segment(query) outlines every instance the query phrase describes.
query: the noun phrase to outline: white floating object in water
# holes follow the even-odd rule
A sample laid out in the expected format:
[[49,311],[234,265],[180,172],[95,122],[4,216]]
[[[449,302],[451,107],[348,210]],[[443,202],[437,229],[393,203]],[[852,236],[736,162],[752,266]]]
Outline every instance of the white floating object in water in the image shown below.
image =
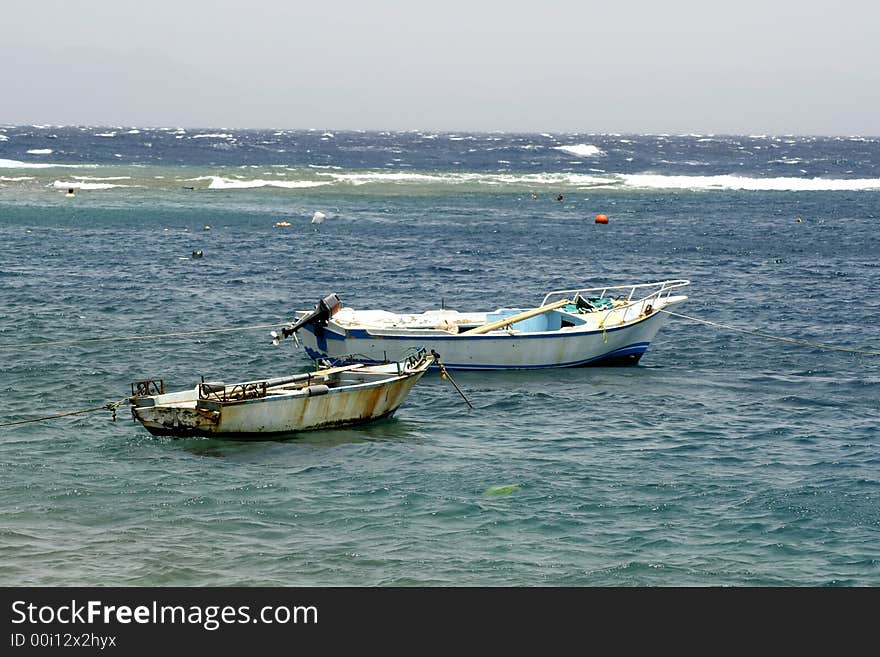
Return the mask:
[[313,224],[322,224],[326,216],[325,214],[317,210],[313,215],[311,222]]

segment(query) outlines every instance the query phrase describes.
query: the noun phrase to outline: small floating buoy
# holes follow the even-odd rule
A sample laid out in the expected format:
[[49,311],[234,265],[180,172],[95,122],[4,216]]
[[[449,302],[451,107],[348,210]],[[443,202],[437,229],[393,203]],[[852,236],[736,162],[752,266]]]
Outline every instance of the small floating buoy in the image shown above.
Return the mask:
[[595,223],[600,224],[608,224],[608,219],[607,215],[603,214],[598,214],[595,218]]
[[202,258],[203,256],[203,251],[201,250],[193,250],[192,253],[192,258]]

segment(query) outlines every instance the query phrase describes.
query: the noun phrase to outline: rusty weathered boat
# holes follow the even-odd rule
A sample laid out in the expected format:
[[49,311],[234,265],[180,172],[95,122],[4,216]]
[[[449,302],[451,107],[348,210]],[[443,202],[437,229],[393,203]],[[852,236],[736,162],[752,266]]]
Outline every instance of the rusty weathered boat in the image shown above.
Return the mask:
[[422,350],[399,362],[376,365],[354,363],[284,377],[231,384],[219,382],[201,382],[194,389],[165,393],[163,381],[141,381],[132,384],[132,394],[129,400],[133,417],[154,435],[255,438],[355,425],[391,416],[404,401],[416,383],[434,361],[434,356]]

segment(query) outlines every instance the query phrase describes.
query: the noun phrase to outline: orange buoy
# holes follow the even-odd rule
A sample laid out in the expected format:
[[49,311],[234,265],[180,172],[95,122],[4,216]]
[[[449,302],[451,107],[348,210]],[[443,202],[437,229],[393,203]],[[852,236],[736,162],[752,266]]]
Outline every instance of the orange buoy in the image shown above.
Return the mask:
[[608,219],[607,215],[603,214],[598,214],[595,218],[595,223],[600,224],[608,224]]

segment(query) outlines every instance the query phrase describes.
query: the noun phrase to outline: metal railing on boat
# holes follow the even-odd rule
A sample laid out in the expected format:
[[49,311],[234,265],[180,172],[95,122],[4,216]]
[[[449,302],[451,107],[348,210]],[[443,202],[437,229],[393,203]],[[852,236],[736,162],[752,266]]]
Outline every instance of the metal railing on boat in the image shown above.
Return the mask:
[[[658,282],[626,285],[560,290],[555,290],[547,293],[542,301],[541,306],[549,305],[555,297],[570,298],[576,302],[579,297],[584,300],[591,299],[610,299],[624,302],[625,304],[607,309],[600,325],[604,325],[605,321],[614,312],[621,312],[620,323],[624,323],[645,315],[651,314],[661,300],[671,298],[674,292],[690,284],[688,279],[672,279]],[[652,289],[653,291],[643,296],[639,293]]]

